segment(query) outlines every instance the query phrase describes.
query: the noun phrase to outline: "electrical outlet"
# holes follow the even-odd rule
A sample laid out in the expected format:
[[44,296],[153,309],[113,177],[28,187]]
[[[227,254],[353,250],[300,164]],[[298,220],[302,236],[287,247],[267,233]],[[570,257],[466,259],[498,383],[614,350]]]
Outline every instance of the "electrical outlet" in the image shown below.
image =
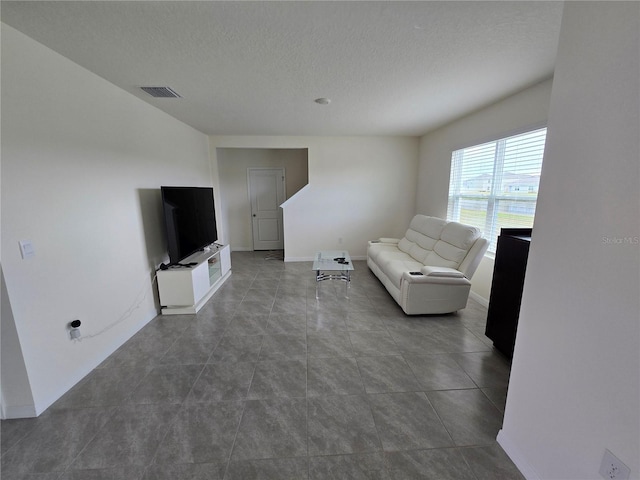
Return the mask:
[[606,448],[602,461],[599,472],[602,477],[608,480],[627,480],[630,476],[630,469],[623,463],[612,453]]

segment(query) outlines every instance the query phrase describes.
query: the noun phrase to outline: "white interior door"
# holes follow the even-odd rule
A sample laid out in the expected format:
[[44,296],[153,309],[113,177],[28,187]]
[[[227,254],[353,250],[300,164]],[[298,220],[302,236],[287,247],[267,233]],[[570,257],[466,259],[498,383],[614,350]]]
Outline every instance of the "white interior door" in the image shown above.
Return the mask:
[[248,184],[252,219],[253,245],[254,250],[277,250],[284,249],[283,228],[283,215],[280,206],[285,201],[284,176],[284,168],[248,168]]

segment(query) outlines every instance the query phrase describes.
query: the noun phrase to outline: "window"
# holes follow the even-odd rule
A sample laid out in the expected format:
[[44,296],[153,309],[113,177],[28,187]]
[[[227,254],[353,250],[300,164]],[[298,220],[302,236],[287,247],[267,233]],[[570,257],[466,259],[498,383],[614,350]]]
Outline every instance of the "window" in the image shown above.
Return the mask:
[[478,227],[490,242],[488,251],[495,254],[497,238],[501,228],[529,228],[533,226],[540,177],[546,136],[546,127],[536,130],[459,150],[452,152],[447,219]]

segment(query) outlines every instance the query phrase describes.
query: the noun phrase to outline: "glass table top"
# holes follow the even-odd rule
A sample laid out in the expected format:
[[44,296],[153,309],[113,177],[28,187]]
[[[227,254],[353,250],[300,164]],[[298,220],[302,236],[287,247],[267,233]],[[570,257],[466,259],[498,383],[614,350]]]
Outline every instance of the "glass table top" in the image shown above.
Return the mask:
[[[351,259],[347,251],[329,250],[331,251],[320,251],[315,254],[312,270],[349,271],[354,269]],[[344,259],[344,263],[339,263],[337,259]]]

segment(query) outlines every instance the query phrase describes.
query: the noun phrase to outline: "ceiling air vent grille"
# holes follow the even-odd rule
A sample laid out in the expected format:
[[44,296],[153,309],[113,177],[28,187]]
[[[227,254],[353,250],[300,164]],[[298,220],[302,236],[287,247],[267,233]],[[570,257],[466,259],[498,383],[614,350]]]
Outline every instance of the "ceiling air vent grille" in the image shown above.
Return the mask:
[[170,88],[162,86],[142,86],[141,89],[153,97],[160,98],[183,98]]

